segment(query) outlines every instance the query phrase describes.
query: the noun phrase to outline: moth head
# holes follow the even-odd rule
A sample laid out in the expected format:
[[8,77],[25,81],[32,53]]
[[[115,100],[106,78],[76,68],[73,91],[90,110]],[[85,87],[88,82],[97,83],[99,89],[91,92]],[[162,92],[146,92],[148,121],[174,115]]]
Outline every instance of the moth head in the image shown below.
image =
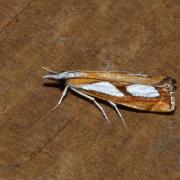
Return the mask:
[[65,79],[64,73],[66,72],[62,71],[58,72],[59,71],[53,71],[48,69],[44,67],[41,68],[45,70],[49,73],[48,74],[43,76],[43,79],[47,79],[58,80]]

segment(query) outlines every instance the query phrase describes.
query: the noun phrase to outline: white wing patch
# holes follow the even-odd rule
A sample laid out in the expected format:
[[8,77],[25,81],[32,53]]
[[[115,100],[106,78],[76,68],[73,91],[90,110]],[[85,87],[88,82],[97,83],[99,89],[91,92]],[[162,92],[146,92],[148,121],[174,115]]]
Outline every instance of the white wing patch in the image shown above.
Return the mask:
[[90,90],[106,94],[113,96],[122,97],[125,95],[115,87],[115,86],[108,82],[97,82],[99,83],[85,84],[79,85],[78,87],[83,89],[86,90]]
[[159,92],[152,86],[148,85],[136,84],[132,84],[134,85],[130,85],[125,88],[127,88],[127,92],[128,92],[132,95],[134,96],[145,97],[149,98],[158,97],[160,96]]

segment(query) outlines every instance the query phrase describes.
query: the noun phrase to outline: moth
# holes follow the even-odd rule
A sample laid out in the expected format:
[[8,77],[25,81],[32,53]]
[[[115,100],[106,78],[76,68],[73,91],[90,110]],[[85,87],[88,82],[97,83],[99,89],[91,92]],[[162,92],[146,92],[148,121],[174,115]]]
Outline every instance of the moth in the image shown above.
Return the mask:
[[97,98],[104,100],[110,104],[114,108],[121,119],[126,128],[126,124],[117,106],[119,104],[127,107],[145,111],[160,112],[169,112],[174,111],[175,107],[175,93],[174,78],[167,76],[152,76],[141,74],[135,74],[127,72],[105,71],[64,71],[56,72],[43,67],[43,69],[47,70],[48,74],[43,76],[44,79],[61,80],[66,80],[65,88],[60,99],[57,104],[54,108],[55,109],[60,105],[63,99],[66,95],[68,89],[69,89],[93,102],[100,110],[104,116],[106,120],[110,123],[110,121],[101,105],[96,101],[96,97]]

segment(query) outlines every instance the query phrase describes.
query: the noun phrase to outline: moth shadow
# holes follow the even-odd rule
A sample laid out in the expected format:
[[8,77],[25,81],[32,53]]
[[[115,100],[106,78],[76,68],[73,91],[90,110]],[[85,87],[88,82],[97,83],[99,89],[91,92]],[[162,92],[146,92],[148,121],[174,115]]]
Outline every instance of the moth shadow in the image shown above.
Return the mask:
[[49,87],[56,88],[63,90],[65,87],[65,81],[63,80],[59,80],[61,81],[53,82],[47,82],[43,83],[43,86]]

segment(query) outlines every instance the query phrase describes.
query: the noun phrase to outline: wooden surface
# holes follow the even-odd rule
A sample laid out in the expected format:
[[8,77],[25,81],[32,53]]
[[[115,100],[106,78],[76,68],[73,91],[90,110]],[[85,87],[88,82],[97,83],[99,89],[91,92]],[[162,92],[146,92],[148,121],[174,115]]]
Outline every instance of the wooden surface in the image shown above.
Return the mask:
[[179,31],[179,0],[173,0],[127,0],[94,0],[90,1],[78,0],[0,0],[0,125],[0,179],[14,179],[39,180],[43,179],[78,180],[130,179],[136,180],[143,179],[174,180],[180,178],[180,135],[179,131],[180,105],[180,91],[177,87],[177,107],[174,114],[158,114],[138,112],[119,106],[128,126],[128,130],[126,131],[114,110],[109,106],[101,102],[112,122],[110,126],[105,122],[101,113],[95,106],[84,99],[73,93],[69,92],[60,108],[54,112],[50,112],[57,102],[62,92],[56,85],[43,85],[42,77],[45,73],[40,66],[44,66],[56,70],[105,70],[109,64],[111,70],[124,70],[136,73],[141,72],[154,75],[172,75],[177,81],[176,86],[178,87],[180,79],[180,60],[178,56],[178,48],[180,36]]

